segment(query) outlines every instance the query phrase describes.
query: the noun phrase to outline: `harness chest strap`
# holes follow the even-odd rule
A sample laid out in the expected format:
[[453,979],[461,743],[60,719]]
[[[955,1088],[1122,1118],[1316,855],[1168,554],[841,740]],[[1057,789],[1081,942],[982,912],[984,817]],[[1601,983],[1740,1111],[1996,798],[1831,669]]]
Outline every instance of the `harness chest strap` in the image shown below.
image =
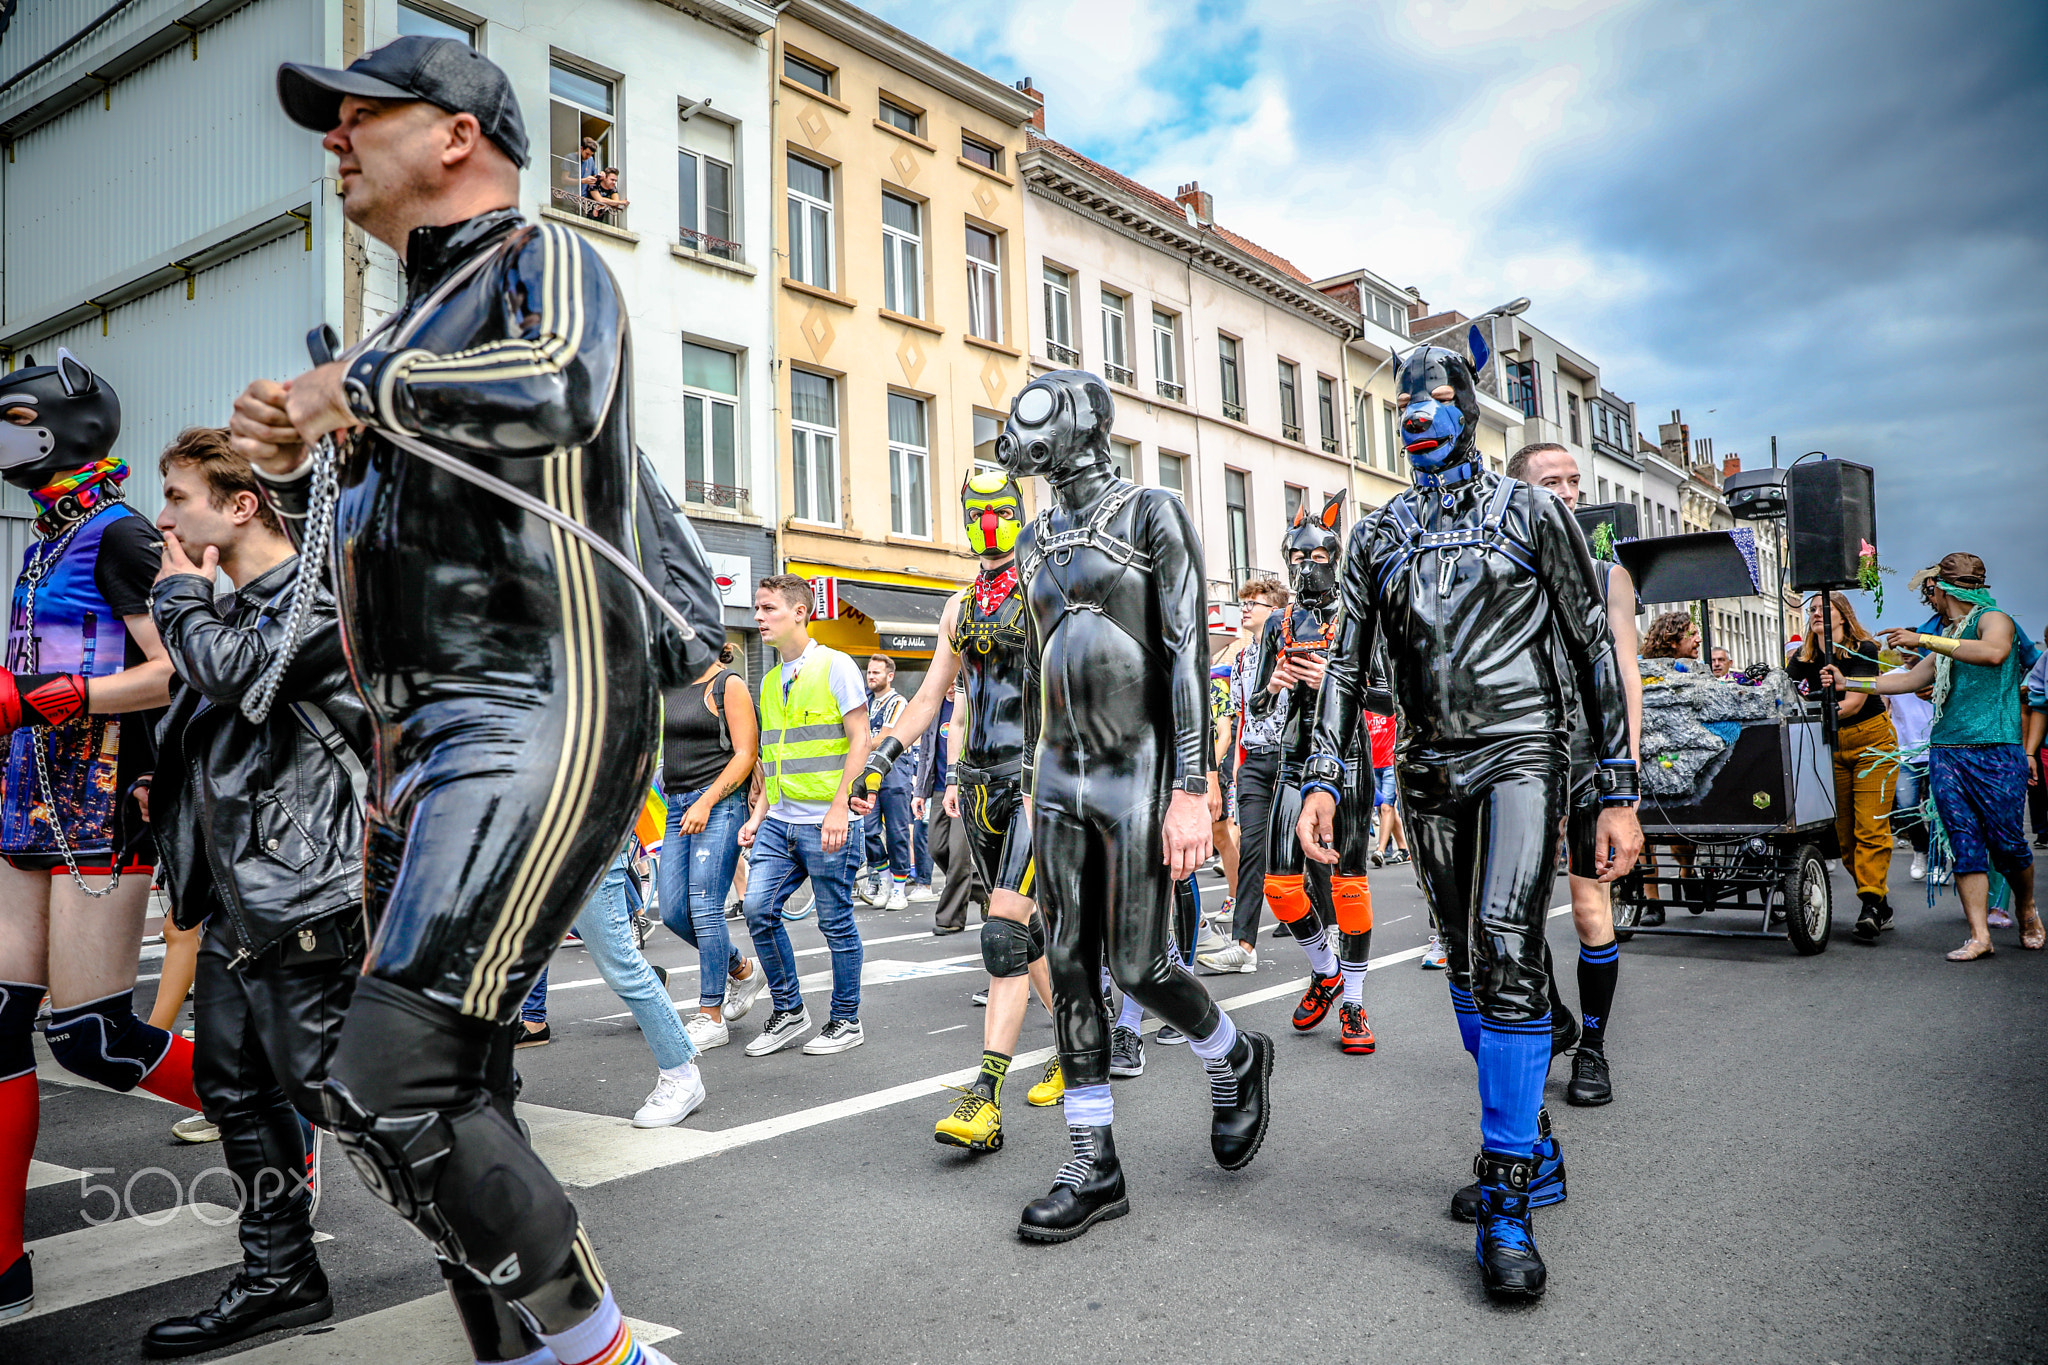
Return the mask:
[[1107,495],[1084,524],[1055,534],[1051,529],[1051,510],[1043,509],[1037,516],[1031,553],[1022,576],[1027,579],[1034,575],[1042,560],[1055,553],[1080,548],[1094,548],[1122,565],[1147,569],[1151,568],[1151,557],[1124,539],[1109,532],[1107,523],[1143,490],[1137,485],[1125,481]]

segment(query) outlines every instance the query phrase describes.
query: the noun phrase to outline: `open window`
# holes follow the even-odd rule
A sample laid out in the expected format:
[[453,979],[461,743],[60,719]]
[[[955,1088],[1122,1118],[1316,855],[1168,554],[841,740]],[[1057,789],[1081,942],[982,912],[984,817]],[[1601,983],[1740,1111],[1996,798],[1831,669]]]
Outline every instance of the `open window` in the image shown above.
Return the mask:
[[617,88],[615,81],[557,58],[550,62],[550,119],[551,197],[556,210],[625,227],[625,209],[604,207],[608,197],[624,197],[622,184],[605,185],[609,172],[616,172],[622,164],[616,124]]

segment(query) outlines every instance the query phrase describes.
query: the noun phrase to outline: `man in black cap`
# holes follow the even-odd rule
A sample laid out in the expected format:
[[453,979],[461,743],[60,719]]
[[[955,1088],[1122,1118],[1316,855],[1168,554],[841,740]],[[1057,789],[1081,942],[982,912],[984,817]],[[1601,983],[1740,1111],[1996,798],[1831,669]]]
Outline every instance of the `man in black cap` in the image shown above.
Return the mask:
[[644,603],[625,577],[562,528],[429,462],[427,446],[502,480],[616,546],[630,546],[634,463],[628,334],[614,279],[572,228],[523,222],[515,208],[528,140],[510,84],[496,66],[456,41],[403,37],[339,71],[286,63],[277,76],[284,109],[335,154],[346,216],[401,254],[408,288],[401,308],[343,356],[284,383],[258,379],[237,399],[230,431],[295,531],[317,538],[314,442],[336,437],[335,588],[351,672],[371,714],[377,749],[367,823],[367,904],[376,926],[324,1091],[330,1127],[364,1181],[434,1243],[478,1361],[664,1363],[665,1357],[632,1339],[568,1199],[512,1119],[511,1023],[538,972],[630,830],[650,776],[658,696]]

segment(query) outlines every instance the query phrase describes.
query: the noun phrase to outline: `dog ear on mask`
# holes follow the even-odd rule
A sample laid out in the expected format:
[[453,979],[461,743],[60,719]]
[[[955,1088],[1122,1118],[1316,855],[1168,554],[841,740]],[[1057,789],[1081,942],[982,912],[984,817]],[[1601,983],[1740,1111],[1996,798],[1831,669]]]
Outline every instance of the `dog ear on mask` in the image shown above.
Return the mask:
[[97,386],[97,380],[93,372],[66,349],[60,347],[56,367],[57,373],[68,397],[74,398],[93,391]]
[[1335,530],[1338,525],[1345,496],[1344,492],[1340,491],[1329,496],[1321,516],[1321,523],[1326,529]]
[[1308,515],[1307,505],[1305,501],[1298,506],[1295,516],[1289,526],[1293,527],[1299,527],[1303,525]]

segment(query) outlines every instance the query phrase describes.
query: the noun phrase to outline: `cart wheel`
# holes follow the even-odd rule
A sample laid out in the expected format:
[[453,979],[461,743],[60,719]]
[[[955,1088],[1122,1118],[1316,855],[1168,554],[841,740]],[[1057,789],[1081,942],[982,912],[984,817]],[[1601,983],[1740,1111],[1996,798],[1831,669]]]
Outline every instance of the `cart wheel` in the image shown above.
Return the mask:
[[1622,894],[1619,887],[1609,901],[1617,941],[1625,943],[1633,939],[1633,928],[1640,923],[1641,905],[1635,898]]
[[1785,874],[1780,893],[1784,909],[1787,934],[1797,952],[1802,955],[1816,955],[1826,950],[1832,928],[1831,888],[1826,866],[1818,849],[1811,845],[1801,845],[1795,852],[1790,870]]

